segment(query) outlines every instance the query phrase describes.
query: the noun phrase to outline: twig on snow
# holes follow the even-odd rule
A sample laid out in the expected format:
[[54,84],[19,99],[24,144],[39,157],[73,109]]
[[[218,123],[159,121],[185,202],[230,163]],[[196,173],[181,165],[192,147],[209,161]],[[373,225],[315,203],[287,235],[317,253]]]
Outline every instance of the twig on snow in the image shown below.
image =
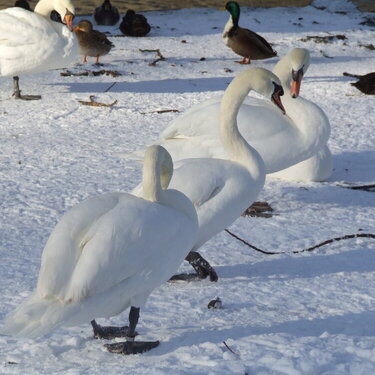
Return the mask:
[[324,241],[318,244],[311,247],[300,250],[296,250],[289,252],[284,251],[282,252],[276,252],[263,250],[253,245],[246,241],[227,229],[224,230],[230,235],[244,244],[255,250],[264,254],[270,255],[285,254],[290,253],[294,254],[312,251],[322,246],[338,241],[355,238],[370,238],[375,239],[375,234],[365,233],[352,234],[334,238]]
[[158,58],[152,62],[147,65],[151,66],[155,66],[157,62],[165,60],[166,58],[161,54],[160,49],[139,49],[140,52],[155,52],[157,54]]
[[112,103],[109,104],[103,103],[98,102],[94,100],[94,95],[90,95],[89,99],[91,100],[89,101],[85,101],[79,100],[79,104],[80,103],[84,105],[90,106],[105,107],[110,107],[114,106],[117,102],[117,100],[116,100]]
[[181,112],[177,109],[166,109],[164,110],[158,110],[146,112],[142,112],[141,114],[156,113],[160,114],[164,113],[173,112]]
[[355,190],[361,190],[370,192],[374,192],[375,190],[375,184],[371,184],[369,185],[351,185],[353,186],[347,185],[336,185],[343,188],[345,188]]

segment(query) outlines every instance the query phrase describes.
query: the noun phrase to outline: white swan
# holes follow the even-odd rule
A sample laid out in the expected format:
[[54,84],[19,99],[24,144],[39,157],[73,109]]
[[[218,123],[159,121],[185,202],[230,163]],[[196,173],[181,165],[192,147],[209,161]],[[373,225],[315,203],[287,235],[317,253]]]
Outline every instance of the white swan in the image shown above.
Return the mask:
[[130,317],[130,336],[134,336],[140,308],[153,290],[167,280],[176,271],[188,252],[196,241],[197,229],[197,216],[193,205],[185,195],[173,189],[164,189],[169,183],[173,169],[172,160],[166,150],[159,146],[151,146],[146,150],[143,173],[143,199],[127,193],[110,193],[87,199],[69,210],[58,223],[48,240],[43,252],[40,271],[36,289],[27,300],[6,318],[3,333],[24,337],[36,337],[47,333],[60,325],[74,325],[88,322],[97,317],[108,317],[119,314],[128,307],[132,306]]
[[[0,11],[0,76],[14,76],[14,94],[16,98],[25,99],[40,99],[40,96],[21,96],[18,83],[18,75],[32,73],[42,72],[47,70],[66,67],[77,61],[78,53],[78,44],[75,36],[72,32],[72,21],[74,13],[74,7],[70,0],[40,0],[35,7],[34,13],[18,7],[8,8]],[[50,19],[50,15],[53,10],[57,11],[60,15],[62,20],[67,24],[68,28],[59,22],[55,22]]]
[[[279,171],[313,156],[326,145],[330,132],[330,126],[327,116],[317,105],[300,97],[294,98],[289,95],[284,95],[283,102],[288,116],[282,115],[280,111],[267,101],[251,97],[246,97],[238,112],[238,126],[245,139],[258,151],[265,163],[267,173]],[[178,160],[191,157],[211,157],[226,158],[226,153],[221,145],[217,129],[218,118],[221,96],[208,100],[191,108],[173,121],[162,133],[160,139],[156,142],[168,149],[174,160]],[[273,71],[280,79],[285,90],[289,90],[292,72],[301,76],[308,68],[310,59],[308,51],[304,49],[294,49],[277,63]]]
[[332,155],[330,150],[326,144],[324,147],[313,156],[288,168],[279,171],[268,175],[269,177],[276,178],[284,180],[295,181],[307,182],[311,181],[318,182],[325,181],[331,176],[333,168],[333,164]]
[[[284,93],[279,80],[273,73],[257,67],[239,73],[226,89],[221,102],[218,126],[223,149],[227,152],[226,159],[204,158],[197,158],[180,160],[176,165],[170,185],[186,194],[194,204],[197,210],[199,226],[198,238],[190,250],[194,252],[212,237],[233,223],[256,198],[264,185],[265,177],[265,169],[263,161],[257,151],[243,138],[238,129],[236,120],[238,111],[245,97],[253,90],[273,101],[283,110],[279,96]],[[193,256],[193,259],[187,259],[196,269],[202,267],[200,260]],[[216,274],[209,266],[207,272],[213,281],[217,278]],[[140,185],[133,190],[133,194],[140,194],[142,190]],[[249,133],[253,124],[249,124]]]

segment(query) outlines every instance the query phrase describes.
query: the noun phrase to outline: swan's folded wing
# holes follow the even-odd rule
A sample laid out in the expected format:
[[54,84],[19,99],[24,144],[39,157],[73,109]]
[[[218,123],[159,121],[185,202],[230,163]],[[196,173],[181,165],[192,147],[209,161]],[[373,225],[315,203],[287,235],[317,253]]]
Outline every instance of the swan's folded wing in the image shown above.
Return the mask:
[[91,227],[106,213],[118,204],[118,196],[115,194],[107,194],[98,197],[90,198],[78,204],[64,214],[52,232],[43,251],[37,289],[40,296],[44,297],[53,296],[62,299],[77,261],[81,254],[87,234]]
[[[65,296],[65,301],[78,301],[90,296],[108,291],[135,275],[138,281],[132,288],[152,289],[169,278],[178,267],[190,249],[191,244],[195,239],[191,234],[187,217],[173,209],[132,196],[122,197],[122,202],[100,218],[87,234],[81,255],[74,270],[68,290]],[[127,291],[130,296],[137,294],[138,290]],[[171,262],[172,269],[168,271],[168,262]],[[181,252],[181,246],[187,249]],[[173,258],[175,252],[178,259]]]
[[[67,66],[62,60],[74,50],[76,50],[76,44],[75,39],[66,26],[57,23],[53,23],[54,27],[45,19],[41,16],[32,12],[16,7],[0,11],[0,74],[4,76],[31,72],[35,73],[55,68]],[[75,59],[74,55],[71,59]]]

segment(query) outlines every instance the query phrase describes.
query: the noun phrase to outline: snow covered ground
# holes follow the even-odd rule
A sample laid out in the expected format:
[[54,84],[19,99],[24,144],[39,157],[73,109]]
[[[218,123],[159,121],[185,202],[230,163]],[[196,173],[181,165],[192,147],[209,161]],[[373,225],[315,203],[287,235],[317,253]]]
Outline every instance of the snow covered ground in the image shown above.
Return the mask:
[[[365,47],[374,42],[375,27],[359,24],[372,15],[360,13],[346,0],[317,0],[307,8],[242,9],[240,24],[258,32],[271,42],[281,57],[293,47],[306,47],[312,52],[312,63],[302,85],[301,95],[321,106],[330,118],[332,130],[329,146],[333,153],[334,171],[329,181],[322,183],[295,183],[268,179],[259,199],[271,204],[275,214],[272,218],[239,218],[229,229],[258,247],[286,253],[271,256],[256,252],[223,232],[208,242],[200,251],[217,270],[220,280],[216,283],[165,284],[153,292],[141,314],[138,339],[162,341],[159,347],[143,355],[124,356],[108,353],[101,342],[93,339],[90,325],[58,329],[46,337],[35,340],[20,340],[0,335],[0,374],[64,374],[68,375],[121,374],[251,374],[262,375],[339,374],[368,375],[375,372],[375,245],[374,239],[355,239],[332,243],[309,253],[295,254],[290,253],[327,239],[348,234],[375,232],[375,194],[371,192],[342,188],[337,185],[366,185],[375,183],[374,97],[361,94],[342,73],[365,74],[375,70],[375,51]],[[0,153],[1,157],[0,182],[1,231],[0,236],[0,321],[24,299],[35,286],[42,249],[53,227],[67,209],[89,196],[111,191],[128,191],[140,181],[140,164],[117,157],[116,153],[132,151],[149,145],[178,113],[156,111],[173,109],[181,111],[224,90],[235,74],[248,67],[234,63],[238,58],[221,42],[221,32],[229,14],[213,9],[190,9],[147,13],[152,29],[150,36],[143,38],[111,37],[117,48],[102,59],[104,67],[77,65],[71,72],[106,69],[121,72],[120,77],[102,76],[63,77],[56,71],[21,77],[20,84],[24,94],[43,94],[40,102],[20,102],[11,98],[12,80],[0,77]],[[344,35],[345,39],[335,38],[327,44],[301,40],[313,35]],[[118,101],[112,108],[84,106],[78,100],[88,101],[90,95],[103,104]],[[208,302],[219,295],[223,309],[207,309]],[[154,52],[141,52],[140,49],[159,49],[165,59],[149,66],[157,57]],[[252,64],[272,69],[278,58],[274,58]],[[110,320],[111,325],[127,323],[127,312]],[[120,34],[116,28],[101,28],[113,35]],[[190,271],[190,266],[182,264],[180,271]]]

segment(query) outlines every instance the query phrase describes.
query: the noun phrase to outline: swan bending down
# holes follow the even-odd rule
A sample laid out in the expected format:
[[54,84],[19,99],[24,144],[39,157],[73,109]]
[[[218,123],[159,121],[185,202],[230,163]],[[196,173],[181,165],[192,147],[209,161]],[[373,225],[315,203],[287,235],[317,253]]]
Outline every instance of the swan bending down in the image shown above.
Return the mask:
[[[72,23],[74,12],[74,7],[70,0],[40,0],[35,7],[34,13],[18,7],[12,7],[0,11],[0,76],[13,76],[14,86],[14,96],[19,99],[32,100],[41,98],[40,96],[30,95],[21,95],[18,82],[20,74],[37,73],[52,69],[62,68],[70,65],[76,61],[78,56],[78,45],[73,30]],[[53,10],[59,13],[65,25],[51,20],[50,15]]]
[[[310,59],[309,52],[305,49],[294,49],[278,62],[273,71],[280,79],[285,90],[289,90],[292,80],[292,95],[285,95],[282,100],[288,116],[283,116],[280,111],[267,101],[252,97],[246,97],[239,110],[237,121],[240,132],[244,137],[259,153],[263,159],[266,167],[266,173],[273,173],[289,167],[313,156],[325,146],[330,134],[330,126],[329,121],[322,109],[312,102],[298,96],[300,82],[309,65]],[[171,154],[174,161],[191,157],[205,157],[226,158],[226,152],[221,144],[217,129],[221,96],[218,96],[192,107],[176,119],[161,133],[161,138],[155,142],[164,146]]]
[[[129,329],[124,333],[129,337],[134,337],[140,308],[153,290],[167,280],[176,271],[188,252],[196,241],[197,231],[197,216],[194,206],[185,195],[176,190],[166,188],[173,172],[172,159],[166,150],[160,146],[151,146],[146,149],[143,172],[143,199],[127,193],[110,193],[87,199],[69,210],[55,227],[43,251],[40,271],[36,291],[13,312],[7,316],[2,333],[25,337],[36,337],[47,333],[61,325],[75,325],[88,322],[96,318],[114,316],[131,306],[129,317]],[[151,347],[137,343],[136,348],[127,342],[122,344],[125,352],[145,351]],[[104,330],[93,320],[94,333],[97,337]],[[154,341],[151,348],[158,344]]]
[[[280,81],[273,73],[261,68],[252,68],[238,74],[226,89],[221,102],[218,126],[223,149],[226,153],[226,159],[202,158],[184,159],[176,163],[170,186],[183,192],[194,204],[197,211],[199,227],[197,240],[191,248],[191,252],[187,259],[198,272],[203,272],[203,278],[209,274],[212,281],[217,281],[216,272],[207,264],[202,264],[202,259],[196,251],[201,246],[212,237],[233,223],[257,197],[265,182],[265,167],[262,159],[258,153],[244,138],[239,131],[236,120],[239,108],[251,89],[271,100],[283,111],[280,96],[284,94]],[[139,185],[133,190],[133,194],[141,194],[143,186]],[[248,130],[252,129],[251,123]]]

